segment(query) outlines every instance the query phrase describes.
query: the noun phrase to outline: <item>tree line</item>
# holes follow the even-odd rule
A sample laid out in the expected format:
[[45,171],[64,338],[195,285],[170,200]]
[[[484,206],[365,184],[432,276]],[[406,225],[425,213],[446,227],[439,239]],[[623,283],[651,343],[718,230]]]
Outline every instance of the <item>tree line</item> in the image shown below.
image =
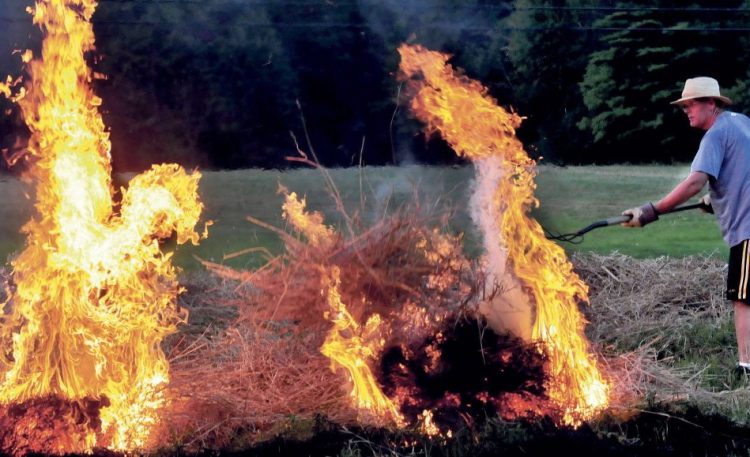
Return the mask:
[[[108,76],[96,83],[106,124],[110,127],[115,170],[140,170],[163,160],[212,169],[292,166],[284,157],[295,154],[297,146],[329,167],[361,164],[443,163],[459,162],[439,138],[424,138],[419,124],[410,117],[396,75],[399,61],[396,49],[403,42],[419,43],[454,55],[452,63],[480,81],[501,104],[527,118],[518,133],[532,156],[557,164],[685,161],[693,157],[700,132],[690,130],[682,113],[667,103],[679,97],[685,78],[714,75],[742,112],[749,80],[750,1],[487,1],[487,0],[101,0],[94,18],[98,54],[90,59],[96,70]],[[3,148],[24,131],[7,99],[0,102],[4,115],[0,127]],[[0,19],[17,27],[27,19],[30,39],[20,45],[39,46],[29,18],[22,13]],[[8,48],[0,69],[14,69]]]

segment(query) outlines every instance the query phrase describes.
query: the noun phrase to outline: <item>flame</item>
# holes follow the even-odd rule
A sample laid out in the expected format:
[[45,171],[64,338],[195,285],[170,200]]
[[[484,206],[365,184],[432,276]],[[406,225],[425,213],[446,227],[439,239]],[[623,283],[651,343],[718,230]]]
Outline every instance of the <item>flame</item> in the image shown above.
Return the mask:
[[[562,408],[562,423],[576,426],[607,405],[609,387],[599,371],[583,332],[585,322],[577,307],[578,302],[587,300],[588,287],[574,272],[562,248],[547,240],[540,225],[528,215],[529,210],[539,204],[534,195],[535,162],[525,152],[514,131],[521,123],[520,117],[499,107],[480,83],[458,73],[448,63],[449,55],[428,50],[420,46],[403,44],[400,48],[402,78],[409,79],[414,95],[410,106],[416,117],[426,124],[427,133],[439,132],[457,153],[472,160],[481,176],[497,171],[493,187],[478,204],[492,216],[491,224],[483,226],[486,239],[494,240],[494,245],[488,247],[490,267],[497,281],[508,280],[511,284],[520,283],[521,287],[511,287],[516,295],[525,292],[535,307],[536,315],[530,333],[532,339],[542,341],[550,360],[550,380],[546,386],[549,397]],[[512,275],[506,269],[507,264],[512,270]],[[477,193],[483,190],[481,181]],[[497,227],[494,232],[486,227]]]
[[440,434],[440,430],[435,424],[433,420],[433,415],[432,411],[428,410],[423,410],[423,412],[417,416],[420,423],[420,431],[427,436],[436,436]]
[[294,226],[298,230],[303,233],[308,240],[311,246],[318,247],[325,247],[330,246],[334,239],[335,232],[332,228],[325,225],[323,221],[323,216],[318,212],[305,212],[306,202],[304,198],[299,199],[294,191],[286,194],[284,203],[282,206],[282,217]]
[[445,259],[449,259],[443,270],[433,272],[427,275],[427,287],[436,291],[443,292],[456,287],[456,285],[461,283],[460,276],[461,272],[469,268],[469,262],[462,256],[454,255],[455,252],[460,252],[462,246],[463,234],[453,235],[446,233],[442,233],[436,228],[427,234],[429,237],[429,244],[427,237],[422,238],[415,247],[421,250],[426,260],[433,265],[439,265],[443,264]]
[[[383,326],[380,316],[376,314],[371,315],[363,327],[356,321],[343,302],[339,291],[340,283],[340,269],[335,266],[320,266],[323,272],[321,288],[329,308],[323,316],[334,324],[321,347],[321,353],[332,360],[331,370],[335,371],[337,367],[343,367],[347,372],[352,385],[351,397],[355,407],[370,420],[376,423],[392,422],[402,426],[404,421],[395,404],[384,395],[373,374],[369,365],[370,361],[375,360],[382,350],[385,342],[381,334]],[[326,249],[332,246],[335,241],[336,233],[334,229],[325,225],[322,216],[319,212],[306,212],[306,201],[297,197],[296,193],[281,189],[286,194],[283,206],[283,217],[306,237],[311,246]]]
[[440,428],[435,424],[432,411],[426,409],[422,411],[422,413],[417,415],[417,419],[419,423],[419,427],[418,428],[423,435],[431,437],[438,437],[447,439],[452,438],[453,434],[452,430],[448,430],[445,433],[441,432]]
[[159,240],[175,233],[177,243],[197,243],[200,237],[194,230],[203,208],[197,197],[199,173],[188,174],[177,165],[159,165],[132,180],[121,201],[119,213],[114,210],[109,138],[97,107],[102,103],[89,86],[93,76],[83,56],[94,49],[94,35],[90,21],[97,3],[93,0],[39,0],[33,11],[33,22],[43,30],[42,58],[32,59],[29,53],[23,53],[30,79],[18,91],[9,80],[0,89],[17,103],[32,134],[28,150],[29,176],[36,184],[35,216],[21,229],[27,236],[27,246],[12,263],[16,289],[10,293],[1,327],[4,347],[12,349],[12,357],[0,363],[0,403],[9,404],[47,396],[56,396],[75,401],[101,397],[110,405],[101,410],[102,430],[88,436],[87,447],[104,446],[116,449],[132,449],[144,446],[154,424],[158,421],[157,410],[164,405],[164,388],[169,380],[168,363],[160,346],[161,341],[187,319],[187,312],[177,307],[176,296],[181,291],[170,256],[160,251]]
[[382,350],[385,342],[380,335],[382,323],[379,314],[370,315],[363,328],[357,323],[341,300],[339,290],[340,280],[338,267],[333,267],[330,272],[330,277],[325,278],[324,289],[330,309],[326,314],[326,318],[332,321],[333,326],[320,350],[336,364],[331,366],[333,370],[337,364],[346,369],[353,384],[351,395],[357,408],[370,414],[373,421],[378,422],[391,421],[402,427],[404,421],[395,404],[383,394],[374,377],[368,362],[376,358]]

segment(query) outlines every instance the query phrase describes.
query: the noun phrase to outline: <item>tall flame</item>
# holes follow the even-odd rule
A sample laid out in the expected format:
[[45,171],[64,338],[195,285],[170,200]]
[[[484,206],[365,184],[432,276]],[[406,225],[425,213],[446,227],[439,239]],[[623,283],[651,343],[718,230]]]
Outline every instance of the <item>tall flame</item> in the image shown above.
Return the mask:
[[[491,221],[481,221],[486,240],[495,240],[488,248],[489,266],[497,281],[512,285],[520,282],[521,288],[513,287],[509,289],[516,296],[524,290],[528,295],[529,306],[535,306],[535,318],[530,333],[531,339],[542,341],[550,358],[550,380],[546,388],[550,398],[562,407],[562,423],[576,425],[607,405],[609,386],[600,373],[583,332],[585,322],[577,307],[577,302],[587,300],[588,287],[574,272],[562,248],[547,240],[540,225],[527,214],[538,202],[534,196],[535,162],[526,154],[514,131],[521,123],[520,117],[499,107],[480,83],[458,73],[448,63],[449,55],[428,50],[420,46],[403,44],[400,48],[402,78],[409,80],[414,94],[411,104],[412,113],[425,124],[428,132],[439,132],[457,153],[472,160],[480,178],[476,192],[484,195],[474,199],[480,213],[490,216]],[[497,227],[497,233],[488,232],[488,228]],[[506,270],[506,264],[511,267],[512,273]],[[494,186],[488,191],[487,183]]]
[[28,151],[29,176],[36,184],[35,216],[21,229],[28,236],[25,250],[12,262],[15,290],[9,295],[2,327],[3,347],[12,348],[12,357],[0,363],[0,403],[8,404],[51,395],[74,401],[90,398],[102,399],[110,405],[101,411],[102,431],[89,437],[88,444],[126,450],[144,445],[157,418],[157,409],[164,403],[163,390],[169,378],[168,363],[159,345],[188,315],[175,304],[180,289],[170,255],[160,252],[159,240],[175,233],[177,243],[198,242],[199,236],[194,230],[202,209],[197,196],[199,173],[188,174],[177,165],[160,165],[133,179],[123,195],[119,213],[114,210],[109,138],[98,108],[101,102],[90,87],[93,75],[83,55],[94,49],[94,35],[90,20],[97,4],[94,0],[38,0],[33,11],[33,22],[41,27],[44,37],[40,58],[31,59],[30,52],[25,53],[29,79],[19,91],[10,80],[0,88],[18,104],[31,133]]

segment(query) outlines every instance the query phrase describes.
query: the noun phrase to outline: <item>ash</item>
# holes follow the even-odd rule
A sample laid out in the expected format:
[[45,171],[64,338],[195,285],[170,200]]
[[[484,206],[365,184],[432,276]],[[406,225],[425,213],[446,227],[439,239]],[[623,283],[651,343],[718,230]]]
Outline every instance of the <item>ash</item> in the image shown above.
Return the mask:
[[526,342],[509,334],[497,334],[481,320],[468,317],[453,317],[446,320],[432,335],[414,342],[392,346],[384,351],[381,361],[379,378],[385,394],[401,401],[401,411],[411,423],[425,410],[432,411],[435,422],[442,429],[456,430],[465,427],[472,428],[484,422],[488,417],[537,415],[547,401],[544,388],[546,358],[538,346]]

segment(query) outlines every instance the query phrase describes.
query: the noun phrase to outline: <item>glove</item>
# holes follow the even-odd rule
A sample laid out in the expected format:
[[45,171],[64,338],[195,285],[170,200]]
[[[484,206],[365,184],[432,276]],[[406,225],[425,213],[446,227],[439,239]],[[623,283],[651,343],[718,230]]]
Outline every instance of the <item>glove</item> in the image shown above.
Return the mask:
[[654,221],[658,220],[658,214],[653,204],[649,202],[639,207],[626,210],[621,214],[624,216],[632,216],[631,220],[620,225],[627,227],[642,227]]
[[700,206],[700,210],[705,213],[712,214],[714,214],[714,210],[711,203],[711,199],[710,194],[705,194],[699,201]]

